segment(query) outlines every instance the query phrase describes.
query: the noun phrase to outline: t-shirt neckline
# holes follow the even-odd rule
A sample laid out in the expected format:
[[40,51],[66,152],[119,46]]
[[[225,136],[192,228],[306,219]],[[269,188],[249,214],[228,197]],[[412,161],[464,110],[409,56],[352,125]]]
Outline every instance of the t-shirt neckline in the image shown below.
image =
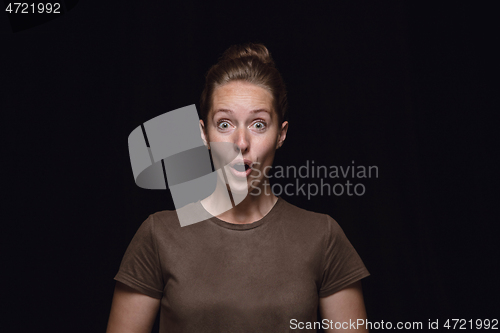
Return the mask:
[[285,202],[282,198],[278,196],[278,200],[267,214],[259,220],[251,223],[245,224],[239,224],[227,222],[220,219],[214,216],[208,219],[210,221],[220,226],[228,229],[239,230],[247,230],[256,228],[264,224],[268,221],[272,220],[279,212],[282,208]]

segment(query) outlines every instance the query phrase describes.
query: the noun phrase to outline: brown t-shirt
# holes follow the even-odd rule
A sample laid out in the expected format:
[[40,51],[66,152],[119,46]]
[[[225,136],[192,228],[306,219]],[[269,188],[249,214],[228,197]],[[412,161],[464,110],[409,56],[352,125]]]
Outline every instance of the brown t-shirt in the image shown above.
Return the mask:
[[[232,224],[214,217],[185,227],[181,227],[175,211],[163,211],[150,215],[141,225],[126,251],[115,279],[147,295],[161,300],[160,323],[160,333],[173,332],[292,332],[291,320],[298,322],[316,322],[319,297],[326,297],[369,275],[362,261],[335,220],[329,216],[304,210],[280,198],[270,212],[260,220],[250,224]],[[203,212],[203,206],[198,202],[189,208]]]

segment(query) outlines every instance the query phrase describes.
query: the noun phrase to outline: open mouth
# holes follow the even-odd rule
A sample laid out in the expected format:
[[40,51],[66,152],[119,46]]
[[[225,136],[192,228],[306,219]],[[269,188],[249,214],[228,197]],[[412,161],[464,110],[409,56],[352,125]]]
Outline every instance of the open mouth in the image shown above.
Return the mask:
[[252,164],[253,163],[249,160],[244,159],[246,160],[240,160],[230,165],[230,169],[233,174],[237,177],[248,177],[252,170],[251,168]]
[[232,166],[235,170],[239,172],[244,172],[251,168],[250,167],[248,164],[238,163],[237,163]]

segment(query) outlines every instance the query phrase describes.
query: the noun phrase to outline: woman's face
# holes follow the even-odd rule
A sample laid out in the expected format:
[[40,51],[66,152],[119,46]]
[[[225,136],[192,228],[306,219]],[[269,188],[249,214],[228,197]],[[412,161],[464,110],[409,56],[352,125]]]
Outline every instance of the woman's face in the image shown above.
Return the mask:
[[[240,150],[244,160],[234,160],[230,165],[230,172],[226,172],[230,185],[232,180],[236,183],[242,184],[242,179],[246,178],[246,185],[250,194],[257,195],[263,190],[263,186],[273,162],[276,149],[281,146],[286,136],[288,122],[278,123],[278,116],[273,107],[273,98],[270,92],[265,89],[245,81],[233,81],[215,89],[212,98],[212,107],[207,118],[207,125],[200,120],[203,129],[202,134],[204,142],[228,142],[237,146]],[[269,195],[271,190],[267,189]]]

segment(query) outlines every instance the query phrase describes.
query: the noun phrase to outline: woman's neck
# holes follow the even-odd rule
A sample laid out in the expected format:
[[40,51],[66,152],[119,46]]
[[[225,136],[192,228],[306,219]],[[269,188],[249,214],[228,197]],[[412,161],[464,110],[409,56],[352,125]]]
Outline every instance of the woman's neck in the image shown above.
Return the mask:
[[[209,197],[201,201],[202,205],[209,213],[226,222],[237,224],[245,224],[252,223],[261,219],[271,210],[276,203],[278,199],[273,193],[265,195],[262,191],[260,195],[253,195],[250,193],[236,206],[229,210],[225,209],[221,209],[221,201],[228,201],[226,200],[220,200],[221,198],[215,193]],[[224,212],[216,215],[215,212],[222,211]]]

